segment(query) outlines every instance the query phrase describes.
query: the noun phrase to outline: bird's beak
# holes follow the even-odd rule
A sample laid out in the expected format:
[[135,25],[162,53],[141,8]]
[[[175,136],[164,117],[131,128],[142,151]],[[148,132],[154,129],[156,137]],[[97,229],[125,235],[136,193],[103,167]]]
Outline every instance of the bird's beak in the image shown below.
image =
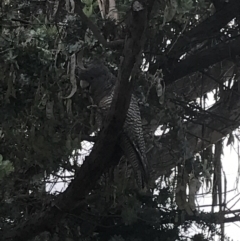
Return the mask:
[[[83,49],[79,51],[77,55],[77,64],[78,70],[81,76],[81,72],[83,72],[87,70],[88,69],[84,67],[83,60],[83,55],[84,49]],[[80,80],[80,85],[82,89],[84,89],[88,87],[89,85],[89,83],[88,82],[84,80]]]
[[85,70],[87,69],[84,67],[83,60],[83,55],[84,49],[83,49],[79,51],[77,55],[77,65],[79,68],[79,69],[84,71]]
[[90,84],[86,81],[82,80],[80,80],[80,85],[82,89],[84,89],[88,87],[89,85]]

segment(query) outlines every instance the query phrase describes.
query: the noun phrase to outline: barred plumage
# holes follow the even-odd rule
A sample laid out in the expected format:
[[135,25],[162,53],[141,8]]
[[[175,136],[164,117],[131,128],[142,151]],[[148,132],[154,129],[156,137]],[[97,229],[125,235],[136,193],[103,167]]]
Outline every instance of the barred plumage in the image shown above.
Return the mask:
[[[120,136],[118,143],[122,150],[124,155],[127,159],[133,168],[137,183],[140,188],[144,187],[148,180],[148,174],[149,170],[146,155],[146,151],[142,128],[141,118],[138,103],[134,95],[133,95],[131,99],[130,105],[127,113],[125,122],[123,128],[123,132]],[[79,79],[89,82],[91,89],[92,97],[94,101],[98,106],[100,111],[97,116],[97,121],[100,129],[102,124],[102,121],[111,105],[112,100],[116,81],[116,77],[111,73],[107,67],[100,63],[93,63],[86,69],[80,69],[78,75]]]

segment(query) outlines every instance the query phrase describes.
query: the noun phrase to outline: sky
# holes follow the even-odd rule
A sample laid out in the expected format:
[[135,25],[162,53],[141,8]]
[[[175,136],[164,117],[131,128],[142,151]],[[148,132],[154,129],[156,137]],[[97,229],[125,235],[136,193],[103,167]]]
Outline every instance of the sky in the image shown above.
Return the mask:
[[[239,184],[237,184],[238,170],[238,144],[235,140],[235,144],[227,146],[227,138],[224,142],[224,149],[222,157],[222,166],[224,171],[226,175],[227,183],[227,191],[229,191],[226,196],[227,200],[227,208],[231,209],[232,210],[240,209],[240,205],[239,198],[240,200],[239,189]],[[235,241],[240,241],[240,222],[235,222],[237,223],[229,223],[225,224],[225,232],[226,236],[227,236]],[[203,195],[199,195],[197,202],[198,206],[207,205],[211,205],[212,200],[210,194],[202,196]],[[205,211],[211,211],[211,207],[201,207],[198,209]],[[198,193],[204,193],[207,191],[206,190],[203,186]],[[219,208],[215,208],[215,212],[217,212]],[[217,236],[215,240],[218,240]]]
[[[227,183],[227,189],[226,187],[227,192],[226,201],[227,205],[225,206],[229,209],[234,210],[240,209],[240,187],[238,182],[240,163],[240,159],[239,155],[240,151],[239,143],[237,139],[238,138],[234,138],[234,143],[227,146],[228,138],[227,136],[224,141],[223,147],[222,162],[222,169],[226,175]],[[234,240],[235,241],[240,241],[240,222],[233,223],[229,223],[225,224],[225,235]],[[210,194],[202,196],[203,195],[199,195],[197,199],[197,203],[199,207],[199,210],[207,211],[211,211],[211,207],[200,207],[203,205],[211,205],[212,201]],[[215,102],[214,100],[213,93],[208,93],[207,106],[211,107]],[[199,194],[207,192],[203,185],[199,190]],[[233,134],[239,135],[240,133],[237,129]],[[219,209],[216,207],[214,211],[217,212]],[[224,179],[222,182],[222,187],[224,187]],[[234,215],[230,215],[229,217],[231,217]],[[218,240],[218,237],[215,238]]]

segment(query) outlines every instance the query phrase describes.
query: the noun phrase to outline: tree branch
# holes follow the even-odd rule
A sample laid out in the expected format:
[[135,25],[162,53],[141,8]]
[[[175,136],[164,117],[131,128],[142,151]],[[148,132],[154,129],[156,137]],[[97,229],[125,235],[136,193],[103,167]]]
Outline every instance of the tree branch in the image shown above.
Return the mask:
[[186,32],[184,36],[180,37],[175,45],[172,49],[171,53],[169,57],[172,58],[178,59],[183,53],[182,49],[186,46],[193,43],[195,45],[200,42],[201,42],[206,39],[209,39],[215,36],[220,30],[222,28],[225,26],[232,20],[237,16],[239,15],[240,6],[240,2],[237,0],[232,0],[228,2],[230,3],[226,3],[224,7],[208,18],[190,31]]
[[200,71],[214,64],[226,59],[231,59],[236,57],[234,56],[239,56],[240,54],[240,37],[236,38],[236,39],[226,43],[220,44],[214,47],[205,50],[188,57],[184,60],[172,67],[168,66],[165,69],[165,80],[167,84],[171,84],[172,83],[176,80],[188,75],[197,71]]
[[[185,35],[180,37],[177,42],[172,49],[170,53],[167,57],[170,59],[169,63],[164,63],[169,67],[174,65],[179,58],[185,52],[184,50],[190,43],[193,48],[197,44],[207,39],[213,38],[220,30],[222,28],[228,24],[234,18],[239,15],[240,7],[240,1],[236,0],[232,0],[227,3],[218,11],[210,17],[191,30],[185,33]],[[155,64],[151,64],[150,69],[150,73],[155,73],[158,68],[161,68],[163,62],[157,60]],[[162,60],[162,55],[158,57]],[[168,48],[171,49],[171,44]]]

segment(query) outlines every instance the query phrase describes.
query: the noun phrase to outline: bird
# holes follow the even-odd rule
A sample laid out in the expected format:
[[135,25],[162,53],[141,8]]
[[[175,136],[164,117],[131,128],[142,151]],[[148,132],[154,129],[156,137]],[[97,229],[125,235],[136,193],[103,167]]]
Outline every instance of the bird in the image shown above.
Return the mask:
[[[143,134],[142,124],[140,110],[137,99],[133,93],[130,103],[129,108],[127,112],[125,121],[123,126],[123,130],[120,135],[117,143],[122,151],[124,156],[130,164],[132,166],[136,181],[137,185],[140,189],[146,189],[149,177],[149,166],[146,155],[146,149]],[[76,76],[81,80],[85,81],[89,84],[90,88],[90,94],[94,102],[97,106],[99,110],[96,116],[96,122],[99,129],[101,129],[103,122],[108,110],[111,106],[112,101],[116,84],[117,78],[102,62],[96,60],[84,67],[82,64],[77,67]]]

